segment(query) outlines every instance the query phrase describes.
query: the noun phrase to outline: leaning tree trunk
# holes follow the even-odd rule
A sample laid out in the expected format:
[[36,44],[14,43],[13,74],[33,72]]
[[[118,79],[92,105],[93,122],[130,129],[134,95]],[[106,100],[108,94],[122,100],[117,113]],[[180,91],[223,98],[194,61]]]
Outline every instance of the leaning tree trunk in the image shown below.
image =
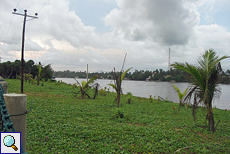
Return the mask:
[[81,95],[81,99],[84,99],[84,95],[85,93],[83,88],[81,87],[80,86]]
[[209,130],[215,132],[215,125],[213,112],[212,108],[212,104],[211,103],[207,103],[207,118],[209,122]]

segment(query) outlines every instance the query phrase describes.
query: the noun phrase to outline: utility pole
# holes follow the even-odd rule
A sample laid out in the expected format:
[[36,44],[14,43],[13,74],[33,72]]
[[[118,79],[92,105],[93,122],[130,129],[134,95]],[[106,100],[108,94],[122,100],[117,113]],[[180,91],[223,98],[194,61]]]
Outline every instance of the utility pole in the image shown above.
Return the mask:
[[18,15],[24,16],[23,28],[22,35],[22,42],[21,57],[21,93],[23,93],[23,88],[24,76],[23,78],[24,70],[24,50],[25,36],[25,32],[26,18],[29,17],[33,19],[37,19],[38,18],[37,15],[39,14],[35,13],[35,16],[33,16],[27,15],[27,10],[24,10],[24,14],[18,13],[16,13],[17,9],[13,9],[14,12],[12,12],[13,14]]
[[87,73],[86,75],[87,79],[87,83],[88,81],[88,63],[87,66]]
[[2,59],[0,56],[0,64]]

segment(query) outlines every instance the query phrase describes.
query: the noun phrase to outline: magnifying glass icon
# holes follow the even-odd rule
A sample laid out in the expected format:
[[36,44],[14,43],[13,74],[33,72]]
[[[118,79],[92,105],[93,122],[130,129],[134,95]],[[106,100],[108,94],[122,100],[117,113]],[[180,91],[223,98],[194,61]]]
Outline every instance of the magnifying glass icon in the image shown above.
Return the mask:
[[18,149],[14,144],[15,144],[15,140],[13,136],[9,135],[8,135],[4,137],[3,141],[4,145],[8,147],[12,147],[16,152]]

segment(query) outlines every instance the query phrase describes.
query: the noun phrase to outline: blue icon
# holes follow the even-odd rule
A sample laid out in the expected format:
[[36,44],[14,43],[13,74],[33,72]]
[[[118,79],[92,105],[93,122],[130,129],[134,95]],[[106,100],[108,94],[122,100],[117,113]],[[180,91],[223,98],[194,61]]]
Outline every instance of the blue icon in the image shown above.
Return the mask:
[[8,135],[4,137],[3,141],[4,145],[8,147],[12,147],[16,152],[18,149],[14,144],[15,144],[15,140],[13,136],[9,135]]

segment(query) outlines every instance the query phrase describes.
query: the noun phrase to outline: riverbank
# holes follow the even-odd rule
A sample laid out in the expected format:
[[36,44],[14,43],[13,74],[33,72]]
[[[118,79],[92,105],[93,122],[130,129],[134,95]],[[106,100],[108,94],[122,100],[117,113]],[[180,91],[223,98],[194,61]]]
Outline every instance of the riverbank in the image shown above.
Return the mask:
[[[175,85],[182,91],[184,91],[189,85],[189,83],[180,83],[160,82],[149,82],[141,81],[123,80],[122,85],[122,89],[124,94],[131,92],[134,96],[141,97],[149,98],[151,94],[152,96],[153,97],[158,98],[158,95],[166,100],[169,100],[178,103],[179,101],[178,96],[174,88],[173,89],[173,85]],[[218,87],[221,88],[221,92],[219,96],[220,97],[214,97],[213,103],[213,107],[216,108],[222,109],[226,109],[230,110],[229,95],[230,85],[225,85],[223,84]],[[113,80],[103,79],[99,79],[95,81],[99,84],[101,88],[107,87],[111,91],[115,92],[111,87],[107,85],[110,83],[114,83],[114,81]],[[56,80],[60,80],[69,84],[73,84],[77,82],[72,78],[56,78]],[[80,82],[84,80],[85,81],[87,80],[85,79],[76,79]]]
[[[124,114],[124,118],[116,118],[118,111],[114,103],[115,93],[107,93],[103,96],[99,95],[95,100],[91,99],[86,99],[82,100],[73,96],[73,92],[78,90],[74,89],[70,85],[62,83],[44,83],[44,87],[25,83],[24,90],[28,97],[28,108],[30,107],[30,103],[33,102],[32,112],[27,115],[27,152],[30,153],[113,153],[172,153],[178,151],[178,153],[230,153],[230,111],[224,110],[214,109],[214,117],[216,122],[220,120],[215,133],[208,131],[204,122],[205,116],[205,112],[200,108],[197,112],[197,121],[193,122],[192,111],[190,108],[182,108],[178,113],[178,104],[166,102],[152,101],[148,98],[132,97],[131,105],[126,103],[128,96],[124,95],[121,97],[122,106],[119,112]],[[9,93],[20,93],[20,80],[6,80],[9,85]]]

